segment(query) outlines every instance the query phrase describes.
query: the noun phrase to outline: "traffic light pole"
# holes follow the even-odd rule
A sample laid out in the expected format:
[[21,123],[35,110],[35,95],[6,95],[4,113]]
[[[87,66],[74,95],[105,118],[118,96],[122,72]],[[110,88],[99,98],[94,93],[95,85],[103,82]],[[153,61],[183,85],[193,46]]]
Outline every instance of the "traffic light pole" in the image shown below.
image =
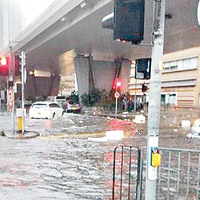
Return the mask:
[[115,97],[116,101],[115,102],[115,118],[117,118],[118,106],[118,98]]
[[152,59],[151,74],[150,85],[149,98],[148,121],[148,127],[147,150],[147,166],[146,183],[145,200],[156,200],[156,187],[157,171],[157,167],[151,167],[151,155],[152,147],[158,147],[159,130],[160,110],[161,87],[161,78],[162,62],[163,52],[164,34],[165,4],[165,0],[154,0],[154,15],[153,32],[153,36]]
[[[8,101],[11,101],[6,103],[9,104],[8,107],[11,105],[12,105],[11,109],[12,123],[12,133],[15,134],[15,105],[14,94],[13,85],[9,86],[9,83],[8,86],[8,91],[10,88],[11,94],[11,99]],[[14,82],[14,70],[13,59],[12,46],[13,45],[9,44],[9,55],[10,53],[9,58],[9,75],[8,82],[11,81],[9,82]]]
[[25,73],[24,69],[25,63],[25,53],[23,50],[21,53],[21,78],[22,94],[22,134],[24,134],[25,128],[25,118],[24,107],[25,109],[24,100],[24,85],[25,79],[24,81],[25,74],[23,73]]
[[[136,76],[135,78],[135,94],[134,105],[134,109],[135,113],[137,110],[136,105],[137,107],[137,100],[136,102],[137,96],[136,92],[137,93],[136,91],[138,89],[136,88],[137,82]],[[136,71],[136,68],[135,69]]]

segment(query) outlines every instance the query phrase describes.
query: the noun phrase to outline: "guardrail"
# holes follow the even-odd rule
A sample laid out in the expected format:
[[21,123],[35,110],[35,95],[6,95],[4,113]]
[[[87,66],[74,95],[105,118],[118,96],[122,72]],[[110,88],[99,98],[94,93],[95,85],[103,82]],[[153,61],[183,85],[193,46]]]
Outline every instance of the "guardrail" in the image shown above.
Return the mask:
[[[167,148],[159,148],[162,160],[161,165],[158,169],[157,184],[157,200],[181,200],[200,200],[200,151],[192,150],[177,149]],[[112,196],[112,200],[122,199],[135,200],[145,200],[145,188],[146,166],[146,149],[142,149],[136,148],[129,146],[122,146],[114,148],[113,163],[113,179]]]
[[200,200],[200,151],[190,150],[178,149],[164,148],[160,148],[162,160],[161,165],[158,169],[157,192],[157,198],[161,200],[162,199],[169,200],[173,199],[192,200]]

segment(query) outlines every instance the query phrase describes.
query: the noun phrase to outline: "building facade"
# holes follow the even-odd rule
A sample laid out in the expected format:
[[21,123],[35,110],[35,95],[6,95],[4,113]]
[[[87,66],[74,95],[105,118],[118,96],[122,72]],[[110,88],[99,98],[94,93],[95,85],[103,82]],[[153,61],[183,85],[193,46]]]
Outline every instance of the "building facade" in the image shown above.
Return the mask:
[[14,42],[15,38],[20,34],[23,29],[23,17],[21,8],[17,2],[12,0],[1,0],[0,3],[0,45],[0,50],[1,50],[10,44],[8,43],[10,42]]
[[[193,48],[176,52],[170,53],[163,56],[162,82],[161,99],[161,104],[166,105],[174,105],[180,107],[200,107],[200,47],[196,48]],[[132,64],[131,75],[130,73],[129,91],[131,95],[135,95],[139,98],[141,98],[145,95],[142,91],[142,84],[146,84],[149,88],[149,80],[141,80],[135,79],[135,68]],[[146,95],[148,102],[148,89]]]

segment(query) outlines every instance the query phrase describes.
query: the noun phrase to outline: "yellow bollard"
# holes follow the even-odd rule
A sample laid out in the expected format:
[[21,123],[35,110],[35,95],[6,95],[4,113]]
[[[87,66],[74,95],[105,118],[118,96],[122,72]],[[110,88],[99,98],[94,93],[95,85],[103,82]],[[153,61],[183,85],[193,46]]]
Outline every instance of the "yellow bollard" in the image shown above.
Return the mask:
[[23,124],[22,120],[23,121],[21,116],[19,116],[17,122],[18,127],[18,131],[22,131],[22,122]]
[[[23,113],[22,114],[22,109],[21,108],[17,108],[16,110],[17,122],[18,132],[22,132],[23,125],[25,129],[25,117],[23,121],[22,117]],[[24,108],[24,118],[26,115],[26,111]]]

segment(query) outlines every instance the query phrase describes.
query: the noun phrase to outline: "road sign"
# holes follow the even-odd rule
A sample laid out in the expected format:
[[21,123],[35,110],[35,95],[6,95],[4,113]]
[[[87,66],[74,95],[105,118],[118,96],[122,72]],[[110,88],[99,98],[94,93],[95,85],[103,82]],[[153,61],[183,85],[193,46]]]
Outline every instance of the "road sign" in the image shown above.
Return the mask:
[[13,93],[13,88],[9,88],[8,91],[8,107],[10,111],[11,111],[13,107],[13,103],[14,99],[12,98],[14,98]]
[[120,97],[120,93],[119,92],[115,92],[114,96],[115,94],[115,98],[119,98]]

